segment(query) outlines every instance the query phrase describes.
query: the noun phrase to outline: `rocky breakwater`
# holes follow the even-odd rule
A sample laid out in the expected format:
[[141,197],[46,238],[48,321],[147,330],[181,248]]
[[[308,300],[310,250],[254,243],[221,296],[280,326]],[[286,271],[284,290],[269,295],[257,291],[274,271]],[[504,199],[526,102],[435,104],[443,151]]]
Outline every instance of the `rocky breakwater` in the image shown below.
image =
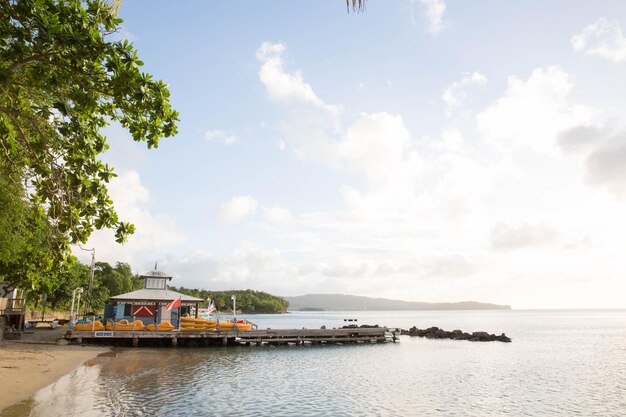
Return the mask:
[[401,334],[405,335],[423,337],[430,339],[441,339],[464,340],[486,342],[490,341],[511,342],[511,339],[503,333],[498,336],[483,331],[479,331],[471,333],[464,332],[461,330],[446,331],[437,327],[432,327],[425,329],[420,329],[414,326],[408,330],[402,329]]

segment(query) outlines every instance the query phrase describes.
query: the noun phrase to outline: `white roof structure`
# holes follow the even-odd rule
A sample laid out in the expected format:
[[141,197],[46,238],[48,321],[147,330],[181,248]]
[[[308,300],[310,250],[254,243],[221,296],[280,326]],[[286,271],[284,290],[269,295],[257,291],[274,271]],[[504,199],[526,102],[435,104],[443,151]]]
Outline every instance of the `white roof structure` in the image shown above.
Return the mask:
[[171,281],[172,277],[159,270],[155,269],[146,273],[142,275],[141,274],[141,278],[165,278]]
[[180,293],[175,291],[164,289],[142,289],[111,297],[110,297],[112,301],[125,302],[131,301],[137,303],[171,302],[178,297],[181,296],[181,303],[189,303],[193,304],[205,301],[205,300]]
[[[165,280],[171,280],[172,277],[156,269],[155,263],[155,269],[140,276],[144,279],[144,288],[123,294],[110,297],[111,300],[122,303],[148,304],[161,303],[168,303],[179,297],[181,298],[181,304],[194,305],[205,300],[167,289],[165,284]],[[161,288],[154,288],[145,284],[156,279],[161,278],[159,286],[163,283]]]

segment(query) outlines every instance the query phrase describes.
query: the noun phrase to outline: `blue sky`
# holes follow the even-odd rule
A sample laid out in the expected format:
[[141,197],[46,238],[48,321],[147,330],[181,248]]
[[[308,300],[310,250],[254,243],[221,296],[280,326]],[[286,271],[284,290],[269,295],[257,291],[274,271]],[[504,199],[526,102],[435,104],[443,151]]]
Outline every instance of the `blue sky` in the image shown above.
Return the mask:
[[129,262],[138,273],[148,269],[158,260],[160,268],[176,276],[173,285],[219,289],[251,288],[286,295],[335,292],[423,301],[480,301],[513,304],[517,308],[623,307],[625,259],[626,140],[624,99],[626,79],[626,6],[621,2],[523,2],[424,0],[368,1],[366,13],[347,15],[344,2],[175,2],[134,0],[121,3],[122,30],[114,36],[128,38],[136,45],[147,71],[169,84],[173,105],[181,114],[178,136],[149,151],[135,142],[117,125],[106,129],[111,148],[104,157],[120,174],[110,188],[121,218],[135,222],[138,231],[124,247],[115,244],[109,232],[98,232],[90,239],[99,260]]

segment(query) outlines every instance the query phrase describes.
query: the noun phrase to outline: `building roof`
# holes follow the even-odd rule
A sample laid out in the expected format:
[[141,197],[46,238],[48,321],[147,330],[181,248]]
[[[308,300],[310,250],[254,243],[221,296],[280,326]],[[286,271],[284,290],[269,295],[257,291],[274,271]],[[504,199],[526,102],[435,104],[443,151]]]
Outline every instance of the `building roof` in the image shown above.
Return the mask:
[[170,302],[180,296],[181,298],[181,303],[193,303],[205,301],[205,300],[180,293],[175,291],[164,289],[141,289],[135,291],[110,297],[114,301],[123,301],[146,302]]
[[170,276],[159,270],[155,268],[154,270],[147,272],[140,276],[142,278],[165,278],[171,280],[173,276]]

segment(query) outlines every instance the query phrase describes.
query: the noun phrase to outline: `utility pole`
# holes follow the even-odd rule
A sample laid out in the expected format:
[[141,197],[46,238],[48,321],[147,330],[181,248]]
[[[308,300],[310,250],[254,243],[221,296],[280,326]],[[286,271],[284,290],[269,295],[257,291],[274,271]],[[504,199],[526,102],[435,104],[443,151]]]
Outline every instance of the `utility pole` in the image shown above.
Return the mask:
[[94,277],[95,257],[95,248],[86,249],[79,245],[81,250],[91,252],[92,256],[91,257],[91,262],[89,279],[86,300],[84,304],[84,312],[83,316],[85,316],[92,306],[92,299],[93,281]]

